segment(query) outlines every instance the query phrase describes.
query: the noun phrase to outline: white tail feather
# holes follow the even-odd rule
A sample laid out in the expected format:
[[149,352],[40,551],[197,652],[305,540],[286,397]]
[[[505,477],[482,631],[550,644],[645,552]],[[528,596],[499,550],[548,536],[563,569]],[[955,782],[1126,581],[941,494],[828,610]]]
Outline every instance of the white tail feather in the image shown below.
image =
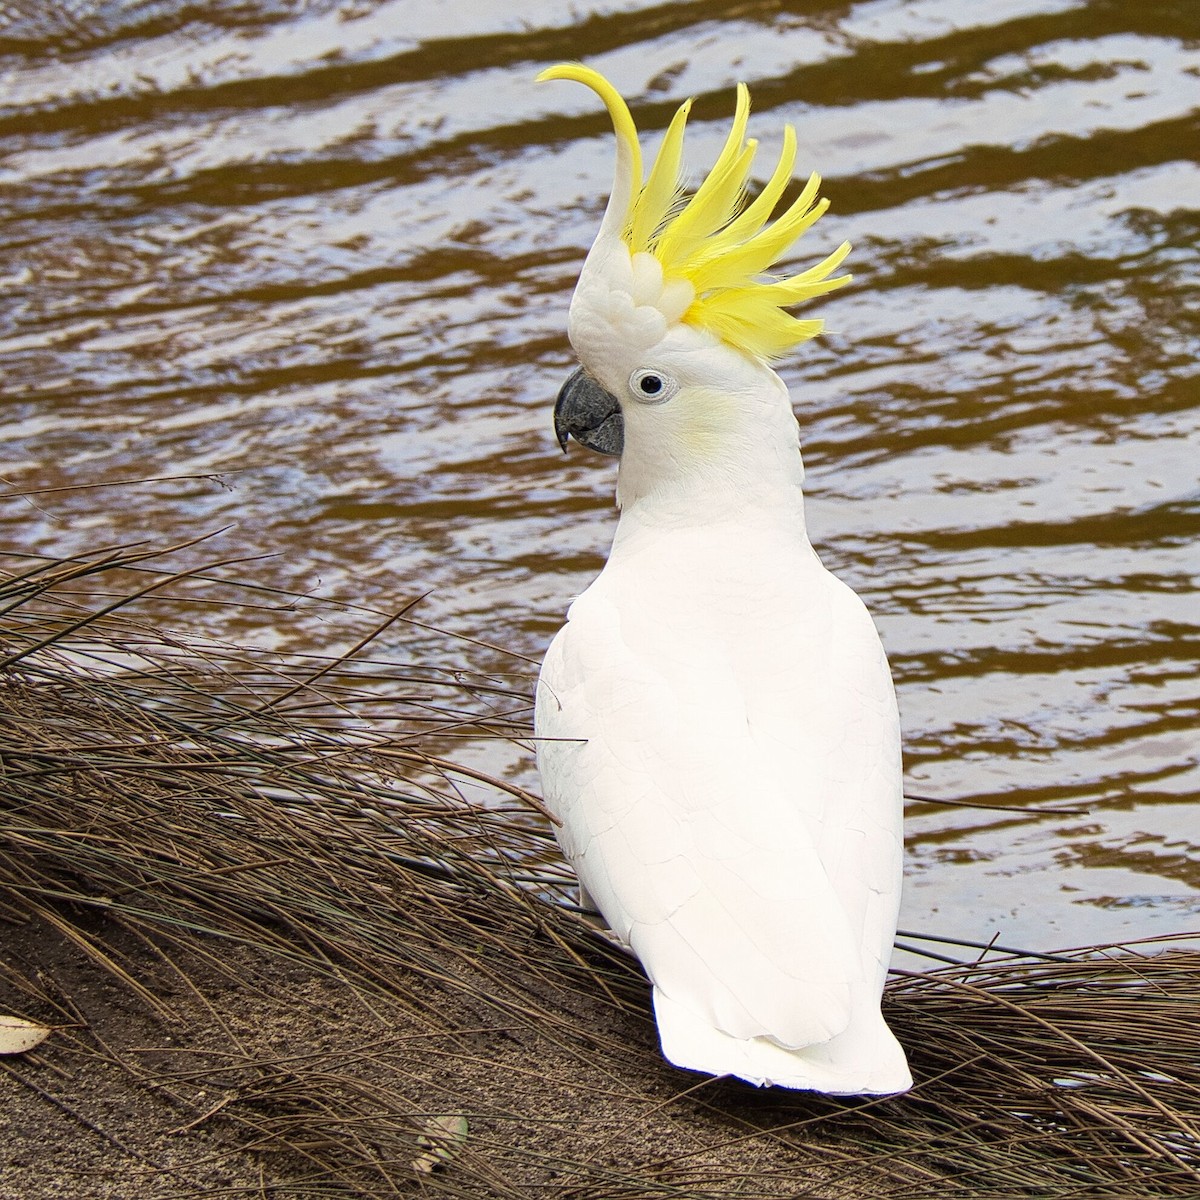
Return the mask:
[[775,1086],[833,1094],[884,1095],[902,1092],[911,1087],[912,1081],[904,1053],[872,1002],[862,1006],[847,1030],[825,1043],[789,1049],[767,1038],[737,1039],[718,1030],[655,988],[653,998],[663,1054],[673,1065],[717,1075],[732,1075],[759,1086]]

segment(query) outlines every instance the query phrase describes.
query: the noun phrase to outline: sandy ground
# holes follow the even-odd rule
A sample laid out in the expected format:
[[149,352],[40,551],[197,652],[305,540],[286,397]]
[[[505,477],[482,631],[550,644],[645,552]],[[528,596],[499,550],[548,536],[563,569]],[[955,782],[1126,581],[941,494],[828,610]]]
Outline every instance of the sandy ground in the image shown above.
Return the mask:
[[[622,1014],[580,992],[542,998],[594,1023],[607,1052],[597,1062],[550,1027],[540,1031],[485,1005],[466,1003],[457,987],[427,997],[428,1007],[368,998],[331,978],[212,940],[213,958],[172,950],[170,960],[140,936],[74,913],[84,931],[155,998],[153,1004],[50,928],[4,926],[7,963],[41,994],[41,1003],[8,984],[0,993],[2,1009],[57,1024],[55,1034],[36,1051],[0,1061],[0,1196],[7,1200],[180,1200],[184,1197],[385,1196],[438,1193],[538,1197],[633,1196],[631,1176],[668,1195],[691,1194],[688,1182],[755,1180],[755,1195],[871,1196],[842,1182],[835,1191],[816,1190],[824,1173],[799,1139],[761,1135],[724,1110],[731,1091],[770,1120],[771,1095],[674,1071],[662,1062],[648,1018]],[[466,1113],[470,1132],[432,1177],[413,1167],[427,1147],[417,1140],[429,1121],[447,1113]],[[610,1174],[612,1191],[597,1190]]]

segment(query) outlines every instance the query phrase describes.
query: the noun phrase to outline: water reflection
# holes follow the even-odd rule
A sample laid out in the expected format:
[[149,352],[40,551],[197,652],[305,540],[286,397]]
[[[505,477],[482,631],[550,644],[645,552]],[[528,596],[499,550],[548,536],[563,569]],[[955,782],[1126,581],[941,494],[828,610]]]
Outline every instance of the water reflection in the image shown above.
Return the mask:
[[[1196,26],[1190,3],[920,0],[788,7],[626,4],[426,7],[368,0],[187,6],[165,0],[6,2],[0,20],[0,352],[4,366],[2,476],[13,490],[172,475],[193,479],[7,501],[0,510],[7,544],[65,553],[137,537],[179,540],[228,525],[219,552],[254,556],[263,583],[392,609],[426,590],[425,617],[538,657],[570,599],[600,566],[612,528],[612,465],[553,446],[548,407],[571,357],[564,335],[566,302],[608,190],[611,148],[606,120],[583,92],[532,86],[542,64],[582,56],[615,79],[646,130],[664,127],[679,98],[698,95],[688,154],[702,164],[717,152],[738,78],[752,84],[755,131],[767,141],[790,119],[835,204],[805,255],[852,240],[857,286],[822,303],[832,333],[785,365],[804,432],[812,530],[827,563],[861,592],[880,622],[900,690],[913,792],[1088,811],[1088,817],[914,805],[906,926],[1041,946],[1194,928],[1200,911],[1200,782],[1195,581],[1200,562],[1195,327],[1188,316],[1200,175],[1187,139],[1195,135]],[[279,644],[326,648],[327,626],[301,605],[270,633]],[[488,743],[469,752],[528,781],[528,759]],[[206,615],[213,633],[248,635],[233,609]]]

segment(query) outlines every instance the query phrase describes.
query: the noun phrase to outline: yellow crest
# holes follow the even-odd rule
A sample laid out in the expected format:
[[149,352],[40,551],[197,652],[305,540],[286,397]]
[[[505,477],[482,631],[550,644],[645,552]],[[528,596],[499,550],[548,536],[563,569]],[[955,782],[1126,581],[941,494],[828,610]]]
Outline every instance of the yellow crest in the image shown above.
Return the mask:
[[[747,87],[739,83],[734,123],[713,169],[689,197],[682,186],[680,172],[684,131],[692,101],[682,104],[669,126],[648,177],[644,179],[637,130],[625,101],[603,75],[579,64],[560,64],[539,74],[538,81],[564,79],[583,83],[599,95],[609,112],[618,140],[618,182],[612,199],[625,206],[621,237],[638,267],[638,255],[650,255],[660,266],[664,285],[687,284],[681,321],[708,331],[748,355],[770,362],[823,330],[823,320],[797,318],[783,310],[847,284],[851,276],[830,277],[851,250],[847,242],[810,270],[782,278],[764,278],[766,273],[828,208],[829,200],[817,197],[821,178],[814,172],[799,197],[773,222],[770,218],[791,177],[796,153],[795,129],[785,125],[782,155],[764,189],[749,203],[746,186],[757,144],[745,137],[750,105]],[[628,187],[622,187],[624,169],[632,175]]]

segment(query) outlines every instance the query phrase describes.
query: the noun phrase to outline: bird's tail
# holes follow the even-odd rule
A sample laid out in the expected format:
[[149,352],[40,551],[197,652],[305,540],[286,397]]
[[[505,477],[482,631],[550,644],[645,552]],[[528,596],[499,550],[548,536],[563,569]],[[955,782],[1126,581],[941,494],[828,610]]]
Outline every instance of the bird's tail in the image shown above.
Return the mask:
[[715,1075],[734,1075],[758,1086],[775,1086],[840,1095],[890,1095],[908,1090],[913,1084],[904,1053],[873,1002],[862,1004],[846,1030],[824,1043],[790,1049],[767,1037],[739,1039],[721,1031],[654,988],[654,1004],[663,1053],[674,1065]]

